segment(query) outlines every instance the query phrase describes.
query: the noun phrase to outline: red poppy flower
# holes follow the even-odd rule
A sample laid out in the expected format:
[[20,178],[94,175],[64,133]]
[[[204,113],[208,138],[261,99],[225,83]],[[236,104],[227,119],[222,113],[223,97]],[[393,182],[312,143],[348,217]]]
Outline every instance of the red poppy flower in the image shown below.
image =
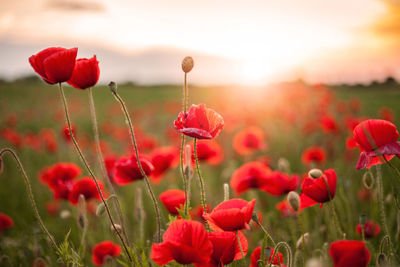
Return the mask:
[[[333,199],[335,195],[336,189],[337,177],[335,172],[333,169],[329,169],[323,172],[325,173],[320,178],[314,179],[307,177],[303,180],[302,186],[302,193],[318,203],[322,203],[330,201],[330,197]],[[327,184],[330,187],[328,192]]]
[[198,222],[190,220],[179,219],[172,222],[164,234],[162,243],[152,245],[151,258],[153,261],[159,265],[165,265],[171,261],[175,261],[181,264],[195,264],[196,266],[206,264],[210,261],[210,257],[212,253],[212,245],[208,238],[207,232],[202,224]]
[[400,142],[397,142],[399,135],[395,125],[388,121],[375,119],[371,119],[362,122],[356,126],[353,132],[354,139],[360,147],[362,151],[360,154],[356,167],[357,170],[370,167],[374,165],[382,163],[378,155],[383,155],[388,160],[392,159],[396,155],[400,154]]
[[5,214],[0,212],[0,235],[5,229],[12,228],[14,225],[14,223],[12,218]]
[[346,148],[349,150],[353,149],[358,148],[357,143],[354,138],[355,137],[350,136],[352,137],[348,137],[346,140]]
[[295,216],[296,214],[296,213],[290,205],[286,200],[282,200],[284,201],[279,202],[275,205],[276,209],[280,212],[281,216],[284,217]]
[[43,144],[45,148],[48,152],[56,152],[57,150],[57,148],[56,135],[52,129],[42,129],[39,134],[39,135],[42,140]]
[[31,65],[37,74],[46,82],[50,84],[54,84],[68,81],[70,79],[74,69],[77,52],[78,48],[67,49],[59,47],[51,47],[41,51],[35,55],[33,55],[28,59]]
[[116,157],[112,156],[107,156],[104,160],[104,164],[107,172],[108,178],[112,181],[113,181],[114,169],[115,165],[117,161]]
[[50,202],[46,202],[45,207],[48,213],[52,216],[56,216],[58,213],[60,209],[60,205],[59,202],[53,201],[48,201]]
[[303,152],[302,157],[302,161],[305,165],[309,165],[312,163],[317,163],[317,164],[325,162],[326,158],[326,154],[323,148],[322,148],[318,146],[313,146],[308,148]]
[[313,206],[319,203],[308,196],[304,193],[304,192],[300,194],[300,210],[301,210],[308,207]]
[[81,58],[76,60],[75,66],[71,77],[68,81],[68,84],[72,85],[74,88],[81,89],[86,89],[94,86],[98,82],[99,78],[100,72],[97,59],[95,54],[93,57],[89,59],[85,58]]
[[75,179],[81,174],[81,170],[75,163],[69,163],[61,162],[53,165],[49,167],[44,168],[40,173],[40,178],[53,192],[55,199],[68,199],[71,190],[75,183]]
[[[371,238],[377,236],[380,232],[381,228],[379,224],[372,221],[366,221],[365,225],[364,226],[364,230],[365,238]],[[362,236],[362,225],[360,224],[359,223],[356,227],[356,231],[358,235]]]
[[392,122],[394,122],[394,115],[393,110],[387,107],[382,107],[378,112],[380,117],[384,120]]
[[[115,183],[119,185],[125,185],[135,181],[144,178],[138,166],[136,157],[137,156],[133,155],[129,158],[123,158],[116,162],[114,169],[114,174],[113,178]],[[141,155],[140,162],[142,167],[146,175],[150,175],[150,174],[154,169],[154,167],[149,160],[145,157]]]
[[[204,161],[211,165],[218,165],[223,159],[223,151],[221,145],[215,141],[213,140],[199,140],[195,143],[197,143],[196,147],[198,159],[200,161]],[[192,163],[195,164],[195,161],[194,150],[192,149]],[[193,148],[193,144],[190,147]]]
[[[208,237],[213,247],[213,252],[211,256],[211,260],[208,266],[211,267],[220,267],[229,264],[235,260],[242,259],[242,253],[239,246],[236,234],[235,232],[208,232]],[[248,244],[247,240],[240,230],[238,234],[244,257],[247,255],[248,248]]]
[[372,193],[371,190],[368,189],[363,187],[364,188],[360,188],[357,193],[357,198],[362,201],[371,201],[372,197]]
[[244,229],[250,229],[248,224],[251,219],[255,204],[256,200],[254,198],[252,201],[248,202],[242,199],[231,199],[221,203],[214,208],[211,213],[204,213],[204,217],[207,221],[211,228],[216,231],[234,231]]
[[[70,133],[69,128],[67,124],[65,124],[62,129],[62,135],[65,141],[70,142],[72,142],[72,139]],[[71,130],[75,138],[76,134],[76,129],[75,125],[71,124]]]
[[256,126],[252,126],[244,129],[239,132],[234,136],[233,141],[233,146],[236,152],[241,155],[247,155],[252,154],[257,151],[266,149],[267,147],[266,143],[264,141],[264,133],[262,129]]
[[321,118],[321,126],[324,132],[329,134],[330,133],[336,134],[339,133],[339,128],[338,124],[335,119],[335,118],[329,115],[326,115]]
[[200,104],[198,105],[192,105],[187,113],[181,112],[178,116],[174,123],[175,129],[179,132],[188,136],[199,139],[212,139],[217,137],[221,131],[224,125],[224,121],[221,115],[211,109],[206,107],[205,104]]
[[[101,200],[101,198],[96,186],[96,185],[92,178],[88,177],[85,177],[75,183],[71,191],[69,196],[69,200],[72,204],[76,205],[78,202],[80,194],[84,195],[86,201],[87,200],[94,199]],[[104,194],[103,188],[103,184],[99,181],[97,181],[102,192]]]
[[154,166],[154,170],[151,172],[151,176],[150,177],[155,184],[157,184],[160,182],[163,175],[166,172],[170,169],[176,167],[179,162],[179,151],[177,148],[170,146],[172,147],[163,147],[157,148],[153,150],[150,156],[152,165]]
[[290,177],[286,174],[278,171],[274,171],[274,172],[268,174],[267,177],[266,181],[262,187],[261,190],[262,190],[272,195],[277,196],[281,196],[291,191],[295,191],[300,182],[300,177],[297,175],[293,175]]
[[184,205],[185,201],[185,193],[183,190],[175,189],[170,189],[172,190],[167,190],[160,194],[159,197],[160,200],[166,208],[170,214],[176,215],[180,214],[179,213],[177,209],[182,207]]
[[[255,248],[251,256],[251,262],[250,267],[259,267],[257,261],[260,260],[261,254],[261,246]],[[277,265],[279,265],[279,261],[282,264],[284,261],[282,253],[278,253],[280,252],[276,253],[273,262],[272,260],[272,264]],[[265,263],[267,264],[271,262],[274,251],[274,248],[270,248],[271,250],[271,254],[267,262],[267,259],[265,259]]]
[[104,241],[97,244],[93,247],[92,254],[92,260],[95,265],[100,266],[104,264],[107,257],[112,257],[112,258],[120,256],[121,250],[120,246],[110,241]]
[[370,253],[362,241],[342,240],[331,243],[329,250],[329,253],[334,263],[334,267],[345,267],[349,266],[356,267],[366,267],[371,259]]
[[264,187],[264,186],[268,184],[268,180],[267,176],[271,173],[271,169],[264,164],[260,162],[248,162],[243,165],[233,173],[232,177],[230,181],[230,185],[236,194],[240,194],[252,188],[260,189]]
[[203,222],[206,222],[205,217],[204,219],[203,214],[206,213],[210,212],[211,208],[211,205],[207,204],[206,205],[206,211],[204,212],[204,209],[202,205],[199,205],[195,207],[189,211],[190,217],[193,219],[199,220]]

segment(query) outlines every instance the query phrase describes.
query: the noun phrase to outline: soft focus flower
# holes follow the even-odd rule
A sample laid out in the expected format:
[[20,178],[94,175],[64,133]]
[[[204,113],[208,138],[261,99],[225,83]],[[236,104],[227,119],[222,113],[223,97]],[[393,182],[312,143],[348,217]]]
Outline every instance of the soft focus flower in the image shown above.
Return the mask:
[[171,189],[165,191],[158,196],[160,200],[163,204],[170,214],[176,215],[180,214],[179,213],[177,209],[183,207],[183,206],[185,202],[185,193],[183,190],[175,189]]
[[117,158],[114,156],[111,155],[104,158],[104,163],[107,173],[108,177],[112,182],[113,180],[114,172],[114,168],[117,161]]
[[[235,232],[209,232],[208,237],[213,247],[213,252],[211,256],[211,260],[208,266],[211,267],[218,267],[226,265],[231,263],[232,261],[242,259],[242,253],[239,246],[236,234]],[[238,235],[243,253],[244,257],[247,255],[248,245],[247,239],[245,237],[242,232],[239,231]]]
[[[78,202],[80,194],[84,195],[86,201],[87,200],[94,199],[101,200],[101,198],[96,186],[96,185],[92,178],[88,177],[85,177],[75,183],[71,191],[69,196],[69,200],[72,204],[76,205]],[[99,184],[100,189],[103,193],[103,184],[99,181],[96,182]]]
[[86,89],[93,86],[97,83],[99,79],[100,73],[98,62],[95,55],[89,59],[85,58],[81,58],[76,60],[75,66],[71,77],[68,81],[68,83],[75,88],[80,89]]
[[305,165],[309,165],[312,163],[318,163],[316,164],[324,163],[326,159],[326,154],[323,148],[318,146],[313,146],[308,148],[303,152],[302,157],[302,161]]
[[[65,124],[62,129],[62,135],[64,140],[68,142],[72,142],[72,139],[70,133],[69,128],[67,124]],[[74,137],[76,136],[76,129],[75,125],[71,124],[71,130]]]
[[150,179],[156,184],[158,184],[161,180],[162,176],[170,169],[176,167],[179,162],[179,150],[174,147],[170,146],[168,147],[160,147],[153,150],[150,156],[151,162],[154,167],[154,169],[151,173]]
[[[371,238],[377,236],[380,232],[381,228],[379,224],[372,221],[366,221],[365,225],[364,226],[364,232],[365,238]],[[362,236],[362,225],[360,224],[359,223],[356,227],[356,231],[358,235]]]
[[252,201],[248,202],[242,199],[231,199],[221,203],[214,208],[211,213],[204,213],[204,217],[207,221],[211,228],[216,231],[234,231],[244,229],[249,229],[248,223],[250,222],[254,208],[256,200],[254,198]]
[[[224,155],[223,152],[221,145],[220,144],[213,140],[199,140],[196,142],[197,156],[199,161],[204,161],[211,165],[218,165],[222,160]],[[195,162],[195,158],[194,151],[192,148],[192,159],[193,165]],[[193,148],[193,145],[190,146]]]
[[104,241],[97,244],[93,247],[92,254],[92,260],[95,265],[100,266],[104,264],[107,257],[111,257],[112,258],[120,256],[121,250],[120,246],[110,241]]
[[267,185],[268,181],[267,177],[271,172],[270,168],[266,166],[260,162],[249,162],[244,164],[238,169],[234,172],[230,181],[230,185],[236,194],[240,194],[248,190],[253,188],[260,189]]
[[211,109],[206,107],[205,104],[200,104],[198,105],[192,105],[187,113],[181,112],[178,116],[174,123],[175,129],[179,132],[188,136],[199,139],[212,139],[217,137],[221,131],[224,125],[224,121],[221,115]]
[[206,222],[205,218],[203,216],[204,213],[209,213],[211,210],[211,205],[207,204],[206,205],[206,211],[204,211],[204,209],[202,205],[199,205],[191,209],[189,212],[191,218],[194,219],[204,222]]
[[68,81],[70,79],[74,69],[77,52],[78,48],[67,49],[59,47],[51,47],[41,51],[35,55],[33,55],[28,59],[31,65],[37,74],[46,82],[50,84],[54,84]]
[[383,107],[378,111],[380,118],[382,118],[384,120],[392,122],[394,122],[394,114],[393,110],[387,107]]
[[281,200],[283,201],[279,202],[275,205],[276,209],[280,212],[281,216],[284,217],[295,216],[296,214],[296,213],[290,205],[287,200]]
[[333,260],[334,267],[349,267],[347,266],[356,267],[366,267],[371,259],[370,253],[362,241],[340,240],[341,241],[332,242],[329,249],[329,254]]
[[[115,183],[119,185],[125,185],[135,181],[144,178],[138,166],[136,157],[137,156],[133,155],[129,158],[123,158],[116,162],[114,168],[114,174],[113,178]],[[150,175],[154,168],[151,162],[145,157],[141,155],[140,162],[142,167],[146,175]]]
[[360,154],[356,167],[357,170],[370,167],[374,165],[382,163],[378,155],[381,155],[388,160],[392,159],[396,155],[400,154],[400,142],[397,142],[399,134],[395,125],[388,121],[373,119],[366,120],[357,125],[354,129],[353,134],[355,140],[360,147],[362,151]]
[[60,205],[59,202],[54,201],[50,201],[45,203],[45,207],[48,213],[52,216],[56,216],[58,213],[60,209]]
[[248,155],[254,153],[254,152],[266,149],[267,147],[266,143],[264,141],[264,133],[262,129],[256,126],[252,126],[244,129],[239,132],[234,136],[233,141],[233,146],[236,152],[241,155]]
[[[261,254],[261,246],[255,248],[251,256],[251,262],[250,267],[259,267],[257,261],[260,260]],[[282,264],[284,261],[282,253],[277,252],[275,255],[274,259],[272,262],[272,264],[277,265],[279,265],[279,261]],[[270,248],[271,252],[271,254],[268,259],[265,259],[265,263],[267,264],[271,262],[274,251],[274,248]]]
[[14,225],[13,219],[9,216],[5,214],[0,212],[0,236],[4,229],[12,228]]
[[300,182],[300,177],[297,175],[293,175],[290,177],[286,174],[279,171],[275,171],[273,172],[268,174],[267,176],[266,183],[262,186],[261,190],[275,196],[281,196],[291,191],[297,190],[296,189]]
[[171,223],[163,236],[163,242],[158,244],[152,244],[151,259],[159,265],[165,265],[170,262],[175,261],[181,264],[193,264],[198,265],[203,264],[207,264],[210,260],[212,252],[212,245],[208,238],[207,232],[201,223],[191,220],[178,219]]
[[[325,173],[319,178],[315,179],[307,177],[303,180],[302,186],[302,193],[304,194],[316,202],[321,203],[328,202],[329,200],[334,198],[336,190],[337,177],[335,172],[333,169],[329,169],[323,172]],[[329,188],[329,192],[328,190],[327,186]]]

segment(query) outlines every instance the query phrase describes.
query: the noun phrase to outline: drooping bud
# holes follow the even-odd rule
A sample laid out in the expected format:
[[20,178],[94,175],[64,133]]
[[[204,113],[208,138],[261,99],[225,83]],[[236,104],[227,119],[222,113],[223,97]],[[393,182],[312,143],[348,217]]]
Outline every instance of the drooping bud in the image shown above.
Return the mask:
[[303,246],[303,238],[304,240],[304,245],[307,246],[309,238],[309,233],[307,233],[309,232],[305,233],[298,239],[296,243],[296,247],[297,249],[301,249]]
[[264,251],[265,253],[265,259],[269,259],[270,258],[272,254],[272,250],[271,247],[265,247]]
[[376,263],[377,261],[377,266],[382,267],[380,266],[384,267],[389,266],[387,262],[385,254],[381,253],[380,253],[377,258]]
[[316,168],[312,169],[308,172],[308,176],[311,178],[316,179],[321,177],[322,175],[322,171],[319,169],[314,169]]
[[293,210],[298,211],[298,210],[300,207],[300,198],[297,192],[293,191],[290,191],[287,196],[287,200],[289,204],[292,208]]
[[252,220],[256,222],[259,222],[259,219],[256,211],[253,211],[252,216]]
[[85,196],[82,194],[79,195],[78,204],[78,226],[82,229],[84,229],[87,225],[87,220],[86,205]]
[[193,68],[194,66],[194,62],[192,57],[188,56],[184,58],[182,62],[182,70],[186,73],[190,72]]
[[110,90],[112,91],[112,93],[116,94],[117,92],[117,84],[115,82],[111,81],[108,85]]
[[100,203],[97,207],[96,211],[96,215],[97,217],[101,217],[105,212],[106,211],[104,203]]

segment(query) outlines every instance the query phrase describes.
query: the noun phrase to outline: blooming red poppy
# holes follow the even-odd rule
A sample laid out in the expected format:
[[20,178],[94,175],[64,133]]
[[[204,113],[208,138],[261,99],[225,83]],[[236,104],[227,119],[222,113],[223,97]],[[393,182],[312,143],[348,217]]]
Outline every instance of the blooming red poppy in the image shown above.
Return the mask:
[[71,77],[68,81],[68,83],[75,88],[80,89],[86,89],[95,85],[99,81],[100,72],[96,55],[89,59],[85,58],[81,58],[76,60],[75,66]]
[[35,55],[33,55],[28,59],[31,65],[37,74],[46,82],[50,84],[54,84],[68,81],[71,77],[75,66],[76,57],[78,48],[73,48],[69,49],[58,47],[51,47],[41,51]]
[[200,104],[198,105],[192,105],[187,113],[183,112],[179,113],[177,120],[175,120],[174,125],[176,130],[181,133],[194,138],[201,139],[212,139],[217,137],[220,133],[224,125],[224,121],[221,115],[211,109],[206,107],[205,104]]
[[208,237],[213,247],[213,252],[211,256],[211,260],[208,265],[210,267],[223,267],[223,266],[231,263],[232,261],[242,259],[242,251],[244,256],[248,255],[247,254],[248,248],[248,244],[247,240],[240,230],[238,233],[241,246],[242,250],[240,249],[236,234],[237,233],[231,232],[212,232],[208,233]]
[[164,234],[162,243],[152,245],[151,258],[153,261],[159,265],[165,265],[171,261],[175,261],[181,264],[194,264],[197,266],[207,264],[210,260],[212,252],[212,245],[208,238],[207,232],[202,224],[196,221],[183,219],[179,219],[172,222]]
[[166,172],[170,169],[176,167],[179,162],[179,151],[177,148],[170,146],[166,147],[160,147],[153,150],[150,156],[152,165],[154,166],[154,170],[151,173],[150,179],[156,184],[160,182],[163,175]]
[[329,253],[332,259],[333,259],[334,267],[345,267],[349,266],[356,267],[366,267],[369,263],[371,256],[363,241],[341,240],[339,241],[332,242],[329,249]]
[[354,138],[355,137],[350,136],[352,137],[348,137],[346,140],[346,149],[350,150],[353,149],[358,148],[357,143]]
[[[69,128],[67,124],[65,124],[62,129],[62,135],[65,141],[70,142],[72,142],[72,139],[70,133]],[[71,124],[71,130],[74,137],[76,136],[76,129],[75,125]]]
[[300,194],[300,210],[301,210],[308,207],[313,206],[319,203],[308,196],[304,193],[304,192]]
[[336,134],[339,133],[340,130],[338,124],[335,119],[335,118],[329,115],[326,115],[321,118],[321,126],[324,132],[329,134],[330,133]]
[[207,204],[206,205],[206,211],[204,212],[204,209],[202,205],[199,205],[195,207],[189,211],[190,217],[193,219],[199,220],[203,222],[206,222],[205,217],[204,219],[203,214],[206,213],[210,212],[211,208],[211,205]]
[[326,158],[326,154],[324,149],[321,147],[317,146],[313,146],[308,148],[303,152],[302,157],[302,162],[306,165],[310,165],[311,163],[315,163],[319,164],[325,162]]
[[112,181],[113,181],[114,169],[115,165],[117,161],[116,157],[111,155],[104,158],[104,164],[107,172],[108,178]]
[[170,214],[176,215],[180,214],[179,213],[177,209],[183,207],[183,206],[185,202],[185,193],[183,190],[175,189],[171,189],[165,191],[159,195],[159,198]]
[[[303,180],[302,187],[302,193],[304,194],[316,202],[321,203],[328,202],[329,200],[334,198],[336,190],[337,176],[333,169],[329,169],[323,172],[325,173],[319,178],[315,179],[307,177]],[[329,188],[328,192],[327,184]]]
[[53,192],[55,199],[68,199],[71,190],[75,183],[75,179],[81,174],[81,169],[77,165],[73,163],[59,162],[49,167],[45,167],[39,174],[41,181],[45,183]]
[[[261,246],[255,248],[251,256],[251,262],[250,267],[259,267],[257,261],[260,260],[261,254]],[[284,261],[282,253],[278,253],[280,252],[276,253],[273,262],[272,260],[272,264],[277,265],[279,265],[279,261],[282,265]],[[267,264],[271,262],[274,251],[274,248],[270,248],[271,252],[271,254],[268,259],[268,262],[266,258],[265,260],[266,265]]]
[[234,231],[244,229],[249,229],[248,223],[250,222],[254,208],[256,200],[254,199],[249,202],[242,199],[231,199],[221,203],[214,208],[211,213],[204,213],[204,217],[207,221],[211,228],[216,231]]
[[[133,155],[129,158],[123,158],[119,160],[115,163],[114,170],[114,174],[113,178],[115,183],[119,185],[125,185],[135,181],[144,178],[138,166],[136,157],[137,156]],[[146,175],[150,175],[154,168],[150,160],[143,156],[140,156],[140,162],[143,169]]]
[[399,134],[395,125],[388,121],[373,119],[366,120],[357,125],[354,129],[353,134],[355,140],[360,147],[362,151],[360,154],[356,167],[357,170],[370,167],[377,164],[381,164],[382,162],[378,155],[381,155],[388,160],[392,159],[396,155],[400,154],[400,142],[397,142]]
[[2,138],[14,146],[18,148],[20,148],[22,144],[22,140],[23,142],[21,135],[15,130],[11,128],[2,128],[4,129],[0,129],[0,134]]
[[[222,148],[220,144],[213,140],[198,140],[196,145],[197,155],[199,161],[204,161],[211,165],[218,165],[223,160],[223,156],[224,156]],[[193,165],[195,163],[195,159],[194,150],[192,149],[192,161]],[[190,147],[193,148],[193,144]]]
[[275,196],[281,196],[291,191],[295,191],[300,182],[300,177],[297,175],[293,175],[290,177],[286,174],[279,171],[275,171],[268,174],[267,177],[266,181],[262,187],[261,190]]
[[45,148],[48,152],[56,152],[58,147],[57,144],[56,139],[56,135],[52,129],[42,129],[39,133],[40,138],[42,141]]
[[[381,228],[379,224],[372,221],[366,221],[365,225],[364,226],[364,232],[365,238],[371,238],[377,236],[380,232]],[[356,231],[358,235],[362,236],[362,225],[360,224],[359,223],[356,227]]]
[[[76,205],[78,202],[80,194],[84,195],[86,201],[87,200],[94,199],[101,200],[101,198],[96,186],[96,185],[92,178],[88,177],[84,177],[75,183],[71,191],[69,196],[69,200],[72,204]],[[97,182],[103,194],[104,194],[102,182],[98,181]]]
[[4,230],[10,228],[12,228],[14,225],[13,219],[9,216],[5,214],[0,212],[0,235],[3,231]]
[[92,254],[92,260],[95,265],[100,266],[104,264],[107,257],[112,257],[112,258],[120,256],[121,250],[120,246],[110,241],[104,241],[97,244],[93,247]]
[[234,172],[230,181],[230,185],[236,194],[240,194],[252,188],[259,189],[263,188],[268,182],[267,177],[271,172],[270,168],[264,164],[260,162],[249,162],[244,164],[238,169]]
[[287,201],[288,200],[284,200],[280,202],[279,202],[275,205],[276,209],[280,212],[281,216],[284,217],[295,216],[296,214],[296,213]]
[[252,154],[257,151],[266,149],[267,146],[264,140],[264,131],[259,127],[255,126],[251,126],[244,129],[239,132],[234,136],[233,141],[233,147],[238,154],[243,155],[248,155]]

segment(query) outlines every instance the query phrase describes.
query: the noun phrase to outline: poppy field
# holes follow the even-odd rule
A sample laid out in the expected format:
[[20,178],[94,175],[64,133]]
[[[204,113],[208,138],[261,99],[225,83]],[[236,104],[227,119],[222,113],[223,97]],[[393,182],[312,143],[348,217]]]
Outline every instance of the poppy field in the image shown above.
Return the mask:
[[32,67],[32,76],[11,82],[0,81],[0,266],[282,266],[335,267],[400,266],[400,146],[398,130],[400,87],[394,80],[363,86],[330,86],[321,84],[311,85],[301,81],[275,84],[260,88],[241,86],[195,86],[190,83],[190,76],[196,69],[195,59],[187,56],[177,68],[182,74],[182,85],[141,86],[112,80],[108,85],[97,84],[101,73],[96,56],[88,59],[79,57],[79,50],[51,47],[36,53],[25,62]]

